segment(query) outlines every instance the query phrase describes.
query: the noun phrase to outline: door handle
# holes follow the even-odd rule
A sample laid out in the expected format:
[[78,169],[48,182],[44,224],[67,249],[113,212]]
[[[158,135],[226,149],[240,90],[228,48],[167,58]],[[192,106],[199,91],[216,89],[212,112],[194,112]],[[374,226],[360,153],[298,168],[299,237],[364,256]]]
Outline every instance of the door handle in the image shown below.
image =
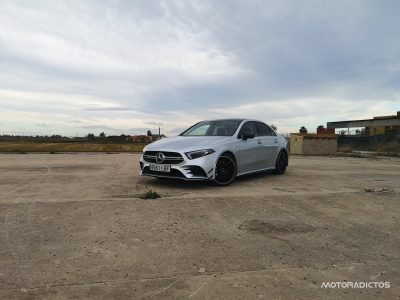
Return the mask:
[[259,139],[258,141],[257,139],[258,144],[261,144],[262,142],[263,141]]
[[275,139],[274,142],[277,143],[278,143],[278,139]]

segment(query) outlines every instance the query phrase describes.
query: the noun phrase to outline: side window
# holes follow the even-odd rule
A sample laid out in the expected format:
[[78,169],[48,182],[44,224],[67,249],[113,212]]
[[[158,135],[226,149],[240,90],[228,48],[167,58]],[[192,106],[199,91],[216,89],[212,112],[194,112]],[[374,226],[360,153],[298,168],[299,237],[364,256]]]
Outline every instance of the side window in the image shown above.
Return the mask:
[[274,136],[276,136],[276,133],[267,125],[266,125],[270,133],[269,135]]
[[268,127],[264,124],[260,122],[257,122],[257,127],[258,135],[261,136],[266,136],[270,135],[270,133]]
[[272,129],[267,125],[263,123],[259,122],[257,122],[257,127],[258,135],[261,136],[276,136],[276,135]]
[[276,133],[267,125],[266,125],[269,131],[271,136],[276,136]]
[[244,134],[248,134],[252,135],[257,136],[257,130],[255,122],[251,122],[253,121],[244,123],[239,133],[238,138],[242,138],[243,133]]

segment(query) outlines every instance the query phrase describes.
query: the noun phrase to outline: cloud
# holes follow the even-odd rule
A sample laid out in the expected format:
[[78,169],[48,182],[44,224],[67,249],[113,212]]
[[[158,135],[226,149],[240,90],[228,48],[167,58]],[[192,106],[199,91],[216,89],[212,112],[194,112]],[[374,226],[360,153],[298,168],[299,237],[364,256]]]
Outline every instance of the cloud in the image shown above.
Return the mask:
[[154,130],[160,126],[165,133],[173,134],[180,128],[186,128],[198,120],[224,116],[241,116],[271,121],[287,131],[296,130],[301,124],[311,128],[337,119],[364,118],[385,114],[394,114],[400,104],[400,41],[398,37],[400,2],[386,0],[384,5],[373,1],[319,1],[293,2],[271,1],[203,1],[199,2],[173,1],[89,1],[61,2],[23,1],[3,1],[0,13],[0,96],[0,118],[8,133],[24,130],[32,133],[39,124],[51,124],[51,129],[67,135],[85,134],[88,128],[75,125],[100,126],[95,129],[124,133],[126,129]]
[[77,126],[76,128],[88,129],[101,130],[108,130],[112,131],[116,129],[113,128],[108,126],[100,125],[85,125],[83,126]]
[[85,108],[82,110],[89,111],[121,111],[130,111],[133,109],[126,107],[100,107],[96,108]]
[[148,121],[144,123],[152,126],[163,126],[164,124],[163,122],[149,121]]

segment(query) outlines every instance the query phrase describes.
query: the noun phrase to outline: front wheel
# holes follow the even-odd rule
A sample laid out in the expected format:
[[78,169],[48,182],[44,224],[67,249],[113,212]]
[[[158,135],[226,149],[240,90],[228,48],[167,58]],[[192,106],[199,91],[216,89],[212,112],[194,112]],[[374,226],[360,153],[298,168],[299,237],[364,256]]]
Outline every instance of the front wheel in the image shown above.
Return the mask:
[[279,175],[280,175],[284,174],[288,165],[288,156],[286,152],[285,151],[281,151],[278,156],[275,167],[275,173]]
[[222,155],[221,155],[216,164],[215,177],[214,181],[217,185],[221,186],[225,186],[231,184],[234,180],[236,178],[237,170],[235,159],[230,155],[228,154],[224,154]]

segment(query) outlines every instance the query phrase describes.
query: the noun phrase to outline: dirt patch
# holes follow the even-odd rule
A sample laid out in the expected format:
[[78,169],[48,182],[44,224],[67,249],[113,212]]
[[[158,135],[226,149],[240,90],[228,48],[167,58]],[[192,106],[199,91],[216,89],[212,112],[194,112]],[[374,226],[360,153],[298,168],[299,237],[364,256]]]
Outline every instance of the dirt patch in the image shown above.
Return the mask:
[[273,190],[284,192],[295,193],[295,191],[287,189],[281,188],[273,188]]
[[254,233],[266,235],[278,233],[282,234],[295,233],[305,233],[314,231],[315,227],[307,224],[295,223],[288,223],[278,222],[270,223],[258,220],[245,220],[238,228],[242,230]]
[[97,171],[102,170],[105,168],[103,166],[91,165],[85,165],[81,164],[79,165],[72,165],[60,166],[56,166],[52,167],[52,171],[59,172],[78,172],[93,171]]
[[364,191],[369,193],[378,194],[378,195],[381,194],[381,195],[384,194],[391,194],[395,193],[395,190],[387,188],[382,188],[378,189],[372,188],[364,188]]
[[14,172],[12,173],[19,172],[39,172],[46,171],[47,169],[47,168],[42,166],[36,167],[14,166],[16,167],[2,167],[1,170],[3,172]]

